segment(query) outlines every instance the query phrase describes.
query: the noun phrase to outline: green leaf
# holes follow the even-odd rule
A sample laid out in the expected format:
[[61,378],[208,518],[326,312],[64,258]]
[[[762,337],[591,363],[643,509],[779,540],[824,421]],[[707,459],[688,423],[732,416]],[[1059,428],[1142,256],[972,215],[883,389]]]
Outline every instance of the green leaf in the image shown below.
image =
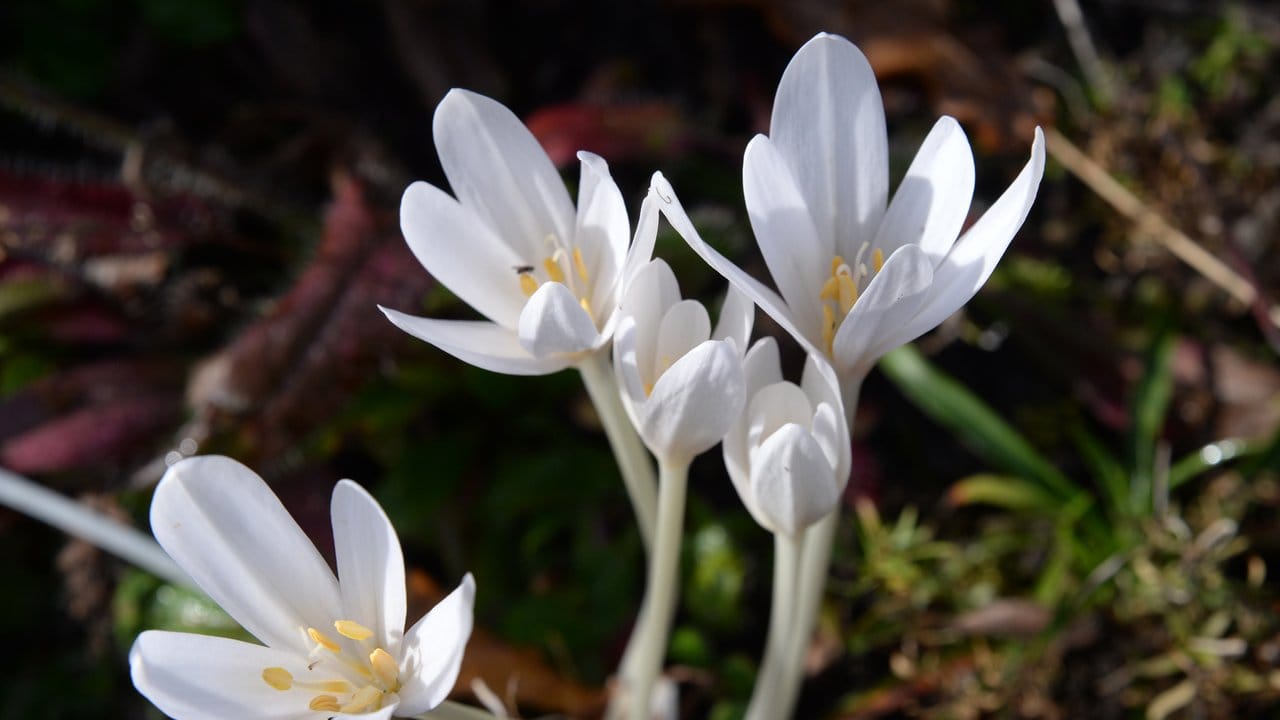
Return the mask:
[[1089,467],[1099,486],[1108,501],[1113,516],[1118,517],[1127,514],[1129,499],[1129,474],[1118,459],[1109,451],[1099,439],[1082,426],[1076,425],[1071,433],[1081,457]]
[[908,399],[925,414],[951,431],[973,452],[985,461],[1002,470],[1033,481],[1058,498],[1065,499],[1077,494],[1078,488],[1032,447],[1028,441],[976,395],[930,363],[914,346],[907,345],[894,350],[881,359],[879,367]]
[[1018,477],[989,474],[977,474],[964,478],[952,485],[947,494],[947,502],[956,505],[987,504],[1015,511],[1029,511],[1055,516],[1062,509],[1062,501],[1034,482]]
[[1217,441],[1206,445],[1175,462],[1169,470],[1169,486],[1171,491],[1207,471],[1239,458],[1261,455],[1266,443],[1236,438]]
[[1131,423],[1130,442],[1132,465],[1130,492],[1130,510],[1134,515],[1145,516],[1152,510],[1152,488],[1156,457],[1156,446],[1172,395],[1173,384],[1171,356],[1175,346],[1176,336],[1166,326],[1158,332],[1148,352],[1144,373],[1135,391],[1131,407]]

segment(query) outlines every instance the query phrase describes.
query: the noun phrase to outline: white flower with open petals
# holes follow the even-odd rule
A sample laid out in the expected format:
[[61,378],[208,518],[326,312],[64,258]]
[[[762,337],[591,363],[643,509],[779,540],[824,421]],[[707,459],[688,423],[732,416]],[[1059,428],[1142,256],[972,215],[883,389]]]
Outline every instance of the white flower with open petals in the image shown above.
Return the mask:
[[454,196],[425,182],[416,182],[405,191],[401,206],[401,227],[412,252],[433,277],[488,319],[479,321],[455,321],[418,317],[382,307],[387,317],[403,330],[471,364],[497,372],[522,375],[547,374],[576,364],[587,354],[600,349],[611,339],[624,280],[652,255],[652,232],[637,231],[637,242],[628,248],[630,228],[625,203],[602,158],[582,151],[577,212],[560,176],[535,138],[513,113],[495,100],[455,88],[438,105],[433,122],[434,142]]
[[764,338],[753,345],[744,362],[747,405],[724,438],[723,455],[727,471],[744,504],[757,522],[768,530],[794,537],[835,509],[847,482],[851,463],[850,436],[842,407],[838,380],[827,362],[814,354],[808,356],[800,386],[783,379],[777,345],[773,338]]
[[[779,83],[771,120],[771,135],[755,137],[744,154],[744,195],[751,223],[777,292],[744,273],[691,232],[681,233],[706,262],[750,295],[754,301],[810,351],[829,357],[849,395],[880,356],[932,329],[970,299],[985,282],[1029,212],[1044,169],[1043,135],[1037,128],[1030,161],[993,206],[957,239],[968,212],[974,188],[974,164],[970,146],[959,124],[951,117],[941,117],[924,141],[893,198],[888,204],[888,159],[885,117],[875,77],[865,57],[852,43],[835,35],[819,34],[803,46],[791,60]],[[664,180],[659,182],[663,196],[674,198]]]
[[175,720],[224,720],[228,718],[317,719],[350,716],[379,719],[416,716],[438,706],[452,689],[472,627],[474,582],[468,573],[461,585],[405,633],[406,598],[404,565],[398,538],[381,508],[366,491],[347,479],[335,486],[331,506],[338,578],[261,478],[240,463],[224,457],[209,456],[187,459],[171,467],[156,489],[151,510],[151,525],[159,543],[202,589],[262,644],[184,633],[150,631],[140,634],[129,655],[133,682],[140,692]]
[[645,444],[658,456],[685,463],[719,442],[743,405],[742,357],[753,325],[754,306],[739,292],[731,288],[713,333],[706,307],[694,300],[682,300],[675,276],[664,260],[654,259],[638,272],[622,302],[622,315],[614,345],[614,364],[626,409]]

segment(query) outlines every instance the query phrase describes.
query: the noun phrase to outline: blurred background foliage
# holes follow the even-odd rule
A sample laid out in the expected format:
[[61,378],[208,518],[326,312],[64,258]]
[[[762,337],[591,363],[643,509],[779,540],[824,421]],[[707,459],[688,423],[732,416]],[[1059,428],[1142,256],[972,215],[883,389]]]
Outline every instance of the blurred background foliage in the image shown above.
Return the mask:
[[[610,456],[577,377],[511,378],[475,370],[400,335],[375,312],[376,303],[453,318],[469,312],[429,278],[403,246],[396,223],[398,196],[413,178],[444,184],[430,138],[430,112],[450,86],[497,96],[525,119],[574,185],[576,149],[605,154],[634,212],[653,169],[669,175],[708,238],[763,276],[740,199],[740,154],[751,134],[766,130],[774,85],[794,48],[821,29],[859,42],[882,81],[895,179],[938,114],[956,115],[974,142],[979,173],[974,218],[1022,165],[1035,124],[1057,129],[1037,206],[986,290],[937,331],[887,358],[861,394],[848,513],[799,717],[1066,718],[1265,717],[1280,708],[1280,593],[1271,577],[1280,553],[1280,363],[1280,242],[1280,13],[1272,3],[1080,0],[1083,24],[1069,18],[1075,1],[640,2],[189,0],[7,0],[0,8],[0,464],[144,528],[150,490],[168,461],[197,452],[229,453],[261,471],[322,548],[331,547],[325,508],[334,480],[353,476],[384,503],[406,546],[413,613],[421,613],[469,568],[478,577],[478,628],[458,690],[465,698],[475,677],[526,714],[597,714],[638,604],[643,575],[640,543]],[[157,717],[129,685],[125,654],[134,634],[147,626],[241,633],[216,607],[9,511],[0,511],[0,639],[0,717]],[[686,532],[683,599],[669,653],[686,717],[737,718],[749,694],[768,611],[769,541],[742,510],[713,453],[696,463]],[[667,230],[658,243],[689,296],[717,299],[724,285]],[[1090,183],[1075,148],[1116,185]],[[1180,232],[1209,256],[1188,263]]]

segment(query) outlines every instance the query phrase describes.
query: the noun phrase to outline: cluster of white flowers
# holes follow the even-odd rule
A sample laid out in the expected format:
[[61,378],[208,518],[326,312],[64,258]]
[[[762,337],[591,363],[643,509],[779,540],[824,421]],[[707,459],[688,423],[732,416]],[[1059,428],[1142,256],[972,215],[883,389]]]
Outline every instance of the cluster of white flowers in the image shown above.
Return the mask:
[[[687,468],[692,459],[722,441],[725,469],[751,516],[776,537],[774,606],[760,682],[747,717],[769,720],[791,715],[804,647],[820,599],[838,508],[850,471],[850,430],[860,384],[880,356],[930,330],[969,300],[984,283],[1029,212],[1044,169],[1043,139],[1037,128],[1030,161],[1002,196],[962,235],[975,184],[972,151],[957,121],[945,116],[931,130],[890,202],[885,117],[874,75],[862,52],[844,38],[822,33],[800,48],[780,80],[768,134],[753,138],[744,157],[743,186],[750,221],[776,291],[736,266],[702,240],[666,178],[655,172],[633,233],[625,203],[602,158],[583,151],[577,206],[535,138],[507,107],[470,91],[452,90],[436,108],[434,140],[453,195],[421,181],[407,188],[400,220],[409,247],[430,274],[486,318],[475,322],[424,318],[382,308],[396,326],[464,361],[503,374],[539,375],[572,367],[581,370],[617,455],[649,549],[648,587],[635,634],[623,662],[610,717],[640,720],[675,712],[660,671],[674,604]],[[194,580],[265,646],[162,632],[143,633],[131,655],[135,684],[161,709],[180,720],[226,717],[412,716],[438,706],[453,684],[471,626],[472,578],[405,634],[404,567],[395,533],[374,501],[349,480],[339,484],[332,497],[338,579],[259,479],[233,460],[203,457],[176,465],[156,491],[151,520],[157,538]],[[702,303],[683,298],[669,265],[651,257],[661,216],[731,285],[715,327]],[[749,343],[757,304],[808,353],[800,384],[784,380],[775,339]],[[658,462],[657,480],[648,457],[634,451],[637,436]]]

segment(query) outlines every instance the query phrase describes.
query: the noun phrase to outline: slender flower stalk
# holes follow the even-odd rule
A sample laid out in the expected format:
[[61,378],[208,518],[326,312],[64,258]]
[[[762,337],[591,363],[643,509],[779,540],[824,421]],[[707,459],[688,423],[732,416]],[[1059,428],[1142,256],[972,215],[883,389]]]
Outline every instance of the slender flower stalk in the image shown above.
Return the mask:
[[404,563],[396,534],[376,501],[358,485],[345,480],[336,485],[331,506],[338,578],[263,481],[249,469],[228,458],[209,456],[186,459],[172,466],[156,488],[150,518],[158,542],[207,594],[262,644],[184,633],[148,631],[137,637],[129,657],[134,686],[160,709],[177,720],[214,720],[218,718],[289,718],[323,720],[340,714],[375,719],[419,716],[440,706],[453,687],[472,626],[474,580],[467,574],[459,587],[407,631]]
[[796,600],[797,574],[801,559],[802,543],[796,538],[780,533],[774,533],[774,562],[772,600],[765,648],[745,720],[769,720],[785,716],[781,710],[785,693],[783,686],[787,672],[791,640],[798,635],[794,627]]

